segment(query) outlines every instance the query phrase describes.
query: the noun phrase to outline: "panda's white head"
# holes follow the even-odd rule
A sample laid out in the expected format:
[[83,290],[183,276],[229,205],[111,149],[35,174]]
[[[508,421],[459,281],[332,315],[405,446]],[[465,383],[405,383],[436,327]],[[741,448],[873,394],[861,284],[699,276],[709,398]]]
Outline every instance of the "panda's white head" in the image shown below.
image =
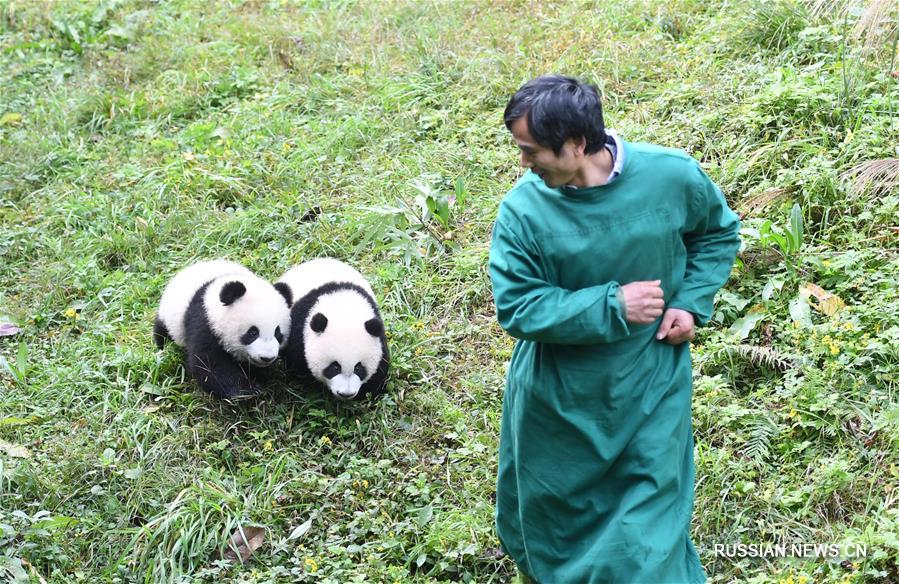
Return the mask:
[[334,396],[344,400],[353,399],[359,392],[362,385],[374,375],[379,366],[383,354],[381,340],[384,334],[383,324],[375,310],[364,296],[352,288],[343,288],[319,297],[309,312],[309,317],[303,328],[304,351],[307,365],[313,376],[327,385]]
[[207,289],[204,301],[208,323],[224,349],[238,360],[259,367],[266,367],[274,363],[290,332],[290,320],[289,301],[271,283],[256,277],[242,276],[238,278],[227,276],[213,281]]

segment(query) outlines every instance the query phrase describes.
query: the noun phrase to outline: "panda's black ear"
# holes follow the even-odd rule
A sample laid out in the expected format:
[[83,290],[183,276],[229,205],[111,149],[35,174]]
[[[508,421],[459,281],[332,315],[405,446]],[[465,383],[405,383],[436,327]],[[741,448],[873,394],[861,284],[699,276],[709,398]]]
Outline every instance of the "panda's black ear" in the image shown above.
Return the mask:
[[314,332],[318,333],[322,333],[326,329],[328,321],[327,317],[321,313],[316,313],[312,318],[310,322],[310,326]]
[[374,337],[379,337],[383,335],[384,329],[382,321],[376,318],[373,318],[365,322],[365,329],[370,335]]
[[233,281],[225,284],[220,291],[220,300],[224,306],[230,305],[246,293],[246,288],[244,284],[239,281]]
[[290,308],[292,304],[292,294],[289,286],[284,282],[275,282],[274,287],[284,298],[287,304],[288,308]]

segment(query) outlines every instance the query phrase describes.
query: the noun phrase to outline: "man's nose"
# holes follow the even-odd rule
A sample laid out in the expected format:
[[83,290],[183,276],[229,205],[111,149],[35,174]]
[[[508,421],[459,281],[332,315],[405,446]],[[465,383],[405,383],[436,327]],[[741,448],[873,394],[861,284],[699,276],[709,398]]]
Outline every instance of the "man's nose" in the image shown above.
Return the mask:
[[531,168],[533,165],[532,161],[531,161],[529,156],[523,152],[520,155],[520,165],[525,168]]

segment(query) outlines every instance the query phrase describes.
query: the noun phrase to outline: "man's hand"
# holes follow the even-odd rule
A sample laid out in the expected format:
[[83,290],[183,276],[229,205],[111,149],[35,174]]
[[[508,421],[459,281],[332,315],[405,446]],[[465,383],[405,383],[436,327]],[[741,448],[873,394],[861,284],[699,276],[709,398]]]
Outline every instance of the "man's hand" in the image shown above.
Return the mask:
[[625,308],[625,319],[628,323],[641,324],[648,324],[654,322],[662,313],[664,309],[664,293],[660,285],[660,280],[653,281],[637,281],[621,286],[620,290],[624,300]]
[[663,318],[656,335],[656,339],[661,340],[672,345],[677,345],[694,338],[694,317],[690,312],[676,308],[670,308],[665,311]]

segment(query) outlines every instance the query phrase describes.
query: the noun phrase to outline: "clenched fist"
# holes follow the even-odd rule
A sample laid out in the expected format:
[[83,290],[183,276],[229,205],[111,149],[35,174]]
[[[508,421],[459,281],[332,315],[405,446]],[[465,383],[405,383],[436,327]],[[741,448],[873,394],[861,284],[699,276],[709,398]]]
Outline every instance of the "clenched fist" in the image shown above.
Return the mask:
[[625,306],[625,319],[628,323],[641,324],[648,324],[654,322],[664,311],[664,295],[660,280],[642,281],[632,282],[620,287]]

